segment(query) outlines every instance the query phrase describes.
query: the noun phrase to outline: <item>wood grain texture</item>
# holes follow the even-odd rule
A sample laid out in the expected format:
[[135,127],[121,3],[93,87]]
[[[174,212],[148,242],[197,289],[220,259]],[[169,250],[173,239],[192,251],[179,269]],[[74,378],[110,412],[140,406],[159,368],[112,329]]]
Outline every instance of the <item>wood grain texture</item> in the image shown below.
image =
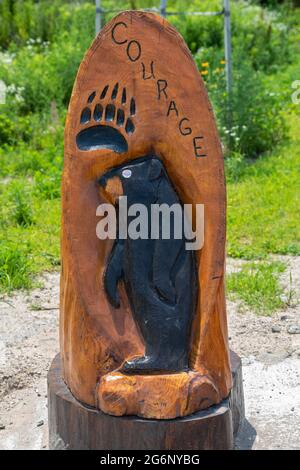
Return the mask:
[[49,448],[56,450],[195,450],[228,450],[233,448],[234,437],[244,417],[244,408],[239,405],[243,402],[241,376],[241,360],[231,351],[232,371],[234,385],[229,398],[224,400],[219,404],[186,417],[167,420],[155,420],[138,418],[133,416],[115,417],[85,406],[74,398],[61,377],[61,362],[58,354],[54,360],[48,374],[48,403],[49,425]]
[[[232,383],[229,360],[224,285],[225,223],[226,201],[222,152],[211,107],[200,75],[182,38],[165,20],[154,14],[134,11],[121,13],[103,28],[84,58],[76,78],[68,112],[65,131],[65,155],[62,188],[62,260],[61,283],[60,340],[64,379],[75,397],[88,405],[97,406],[99,380],[119,368],[126,359],[144,353],[143,340],[133,320],[125,289],[121,293],[121,307],[117,311],[109,304],[103,288],[103,275],[112,246],[112,240],[99,240],[96,235],[97,222],[96,209],[101,202],[107,202],[98,190],[97,181],[108,169],[143,155],[153,153],[161,158],[182,202],[205,205],[205,243],[198,255],[199,300],[193,326],[189,365],[192,372],[209,386],[213,383],[207,404],[216,403],[228,396]],[[109,91],[103,101],[105,105],[111,103],[111,91],[116,83],[127,91],[127,104],[133,96],[137,105],[133,120],[135,131],[127,134],[123,126],[118,128],[128,143],[128,151],[119,154],[107,149],[81,151],[76,144],[76,137],[84,129],[96,124],[94,120],[82,124],[80,119],[83,108],[90,107],[92,116],[102,90],[109,84]],[[207,395],[204,386],[200,391],[199,404]],[[87,102],[94,90],[97,96],[92,104]],[[121,106],[119,95],[114,101],[117,108]],[[129,113],[129,105],[124,109]]]
[[117,416],[128,415],[134,415],[146,418],[157,419],[170,419],[191,414],[221,401],[220,397],[214,384],[197,372],[190,371],[174,374],[134,375],[125,375],[119,372],[115,372],[106,375],[100,379],[98,391],[99,408],[106,413]]

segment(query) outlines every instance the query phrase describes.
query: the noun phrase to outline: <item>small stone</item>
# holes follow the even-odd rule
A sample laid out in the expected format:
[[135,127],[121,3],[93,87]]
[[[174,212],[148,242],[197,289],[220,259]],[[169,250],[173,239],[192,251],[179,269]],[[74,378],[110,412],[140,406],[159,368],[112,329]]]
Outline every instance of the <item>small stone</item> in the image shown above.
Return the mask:
[[37,427],[39,427],[43,425],[44,425],[44,421],[42,420],[41,420],[37,423]]
[[292,413],[295,409],[293,406],[291,409]]
[[272,332],[275,333],[279,333],[281,332],[281,328],[279,326],[275,325],[273,326],[272,327]]
[[248,356],[250,357],[246,357],[242,359],[243,366],[244,365],[248,365],[252,364],[255,360],[255,357],[253,356]]
[[296,325],[292,325],[288,327],[287,332],[290,334],[300,334],[300,326]]
[[284,321],[288,319],[289,318],[288,315],[282,315],[280,318],[281,321]]
[[5,425],[0,423],[0,430],[4,430],[5,429]]

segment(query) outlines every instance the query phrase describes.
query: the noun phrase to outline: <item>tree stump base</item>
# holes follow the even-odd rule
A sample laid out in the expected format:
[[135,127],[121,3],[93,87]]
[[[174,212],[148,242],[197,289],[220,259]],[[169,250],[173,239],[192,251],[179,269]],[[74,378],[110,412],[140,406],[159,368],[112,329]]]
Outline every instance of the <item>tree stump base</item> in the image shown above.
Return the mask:
[[53,361],[48,376],[49,445],[49,449],[88,450],[228,450],[234,448],[234,437],[244,416],[244,407],[241,360],[235,353],[231,352],[231,362],[233,378],[233,386],[230,396],[219,404],[182,418],[163,420],[144,419],[133,416],[111,416],[93,408],[89,408],[75,399],[61,377],[61,364],[59,354]]

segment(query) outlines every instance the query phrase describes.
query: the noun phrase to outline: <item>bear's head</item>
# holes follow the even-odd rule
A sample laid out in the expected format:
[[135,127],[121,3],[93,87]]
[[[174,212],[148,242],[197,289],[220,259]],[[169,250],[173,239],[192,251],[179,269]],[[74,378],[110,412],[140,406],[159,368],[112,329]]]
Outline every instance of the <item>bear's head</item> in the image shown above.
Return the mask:
[[105,173],[99,180],[100,187],[103,192],[106,199],[115,204],[119,196],[124,195],[137,202],[141,202],[154,203],[156,199],[158,186],[160,178],[165,172],[162,162],[155,156],[147,156],[145,157],[141,157],[132,161],[114,168]]

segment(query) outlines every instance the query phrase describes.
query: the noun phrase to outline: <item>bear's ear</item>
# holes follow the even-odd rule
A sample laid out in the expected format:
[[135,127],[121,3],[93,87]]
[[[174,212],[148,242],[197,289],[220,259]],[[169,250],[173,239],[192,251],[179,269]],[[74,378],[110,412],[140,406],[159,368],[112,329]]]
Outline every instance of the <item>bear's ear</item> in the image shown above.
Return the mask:
[[149,167],[148,177],[150,181],[153,180],[158,179],[161,174],[162,170],[162,166],[161,162],[157,159],[152,159],[152,160]]

